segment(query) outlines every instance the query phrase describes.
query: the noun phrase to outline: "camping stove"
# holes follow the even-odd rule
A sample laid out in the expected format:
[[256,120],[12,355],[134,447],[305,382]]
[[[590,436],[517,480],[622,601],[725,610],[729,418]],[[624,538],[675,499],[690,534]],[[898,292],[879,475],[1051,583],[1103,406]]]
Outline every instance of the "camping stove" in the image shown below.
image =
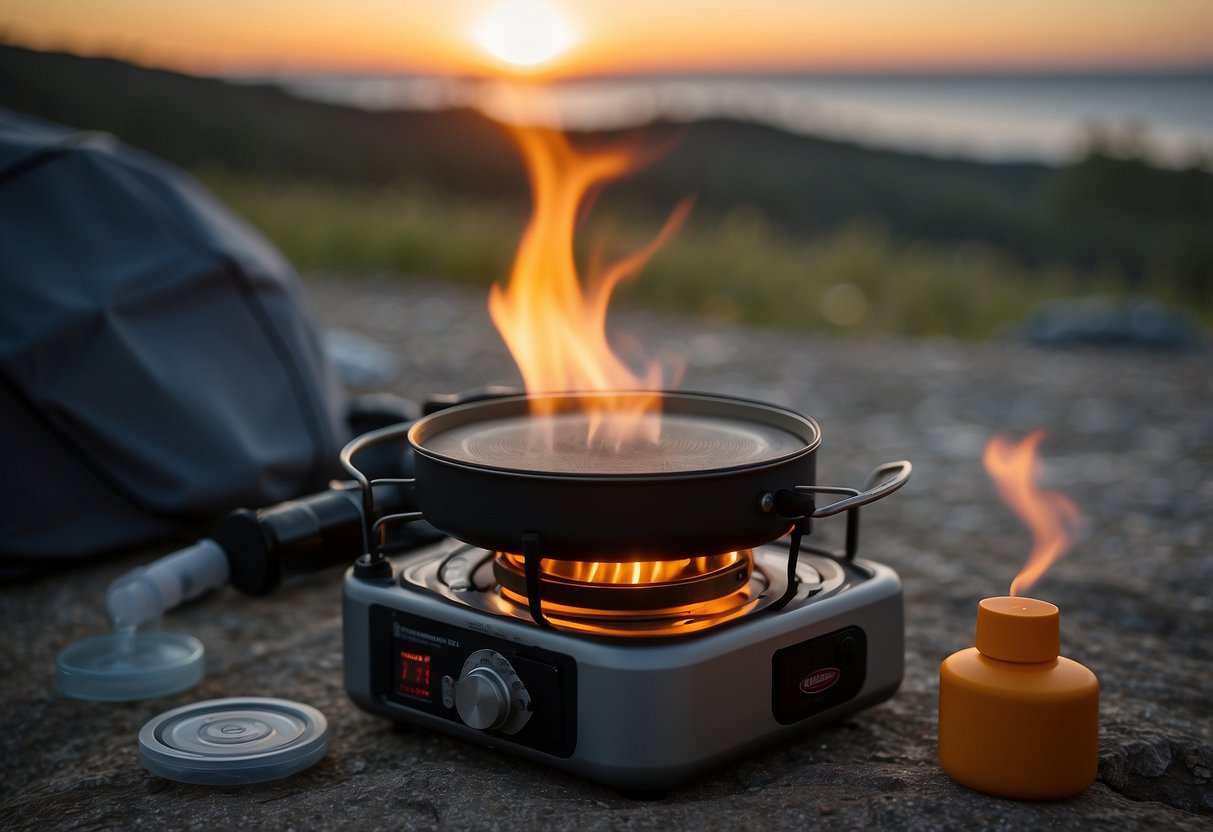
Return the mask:
[[746,586],[729,591],[724,610],[695,611],[696,602],[673,605],[656,618],[649,612],[575,610],[567,604],[548,627],[538,626],[495,575],[504,571],[494,553],[449,540],[395,559],[391,581],[360,579],[350,569],[343,587],[345,684],[352,701],[370,712],[446,733],[627,790],[660,790],[674,786],[727,761],[887,699],[899,687],[903,670],[903,621],[900,582],[893,570],[879,563],[803,553],[796,568],[797,587],[785,607],[770,609],[785,591],[787,547],[773,544],[754,549]]
[[[707,394],[663,393],[660,442],[595,448],[586,440],[586,415],[602,394],[558,394],[541,399],[544,416],[534,415],[534,395],[466,403],[356,439],[342,452],[342,462],[361,487],[368,550],[346,574],[343,587],[345,685],[354,703],[376,714],[443,732],[630,791],[662,791],[724,762],[890,697],[904,671],[900,580],[890,568],[856,558],[859,508],[897,490],[910,476],[908,461],[879,467],[863,490],[815,484],[815,455],[821,431],[809,417],[768,404]],[[355,455],[372,445],[404,441],[413,461],[413,479],[369,480],[354,463]],[[451,537],[389,558],[390,526],[423,519]],[[847,517],[845,546],[837,553],[806,544],[813,520],[844,513]],[[417,511],[382,515],[375,509],[375,486],[411,489]],[[844,495],[826,506],[815,505],[819,494]]]

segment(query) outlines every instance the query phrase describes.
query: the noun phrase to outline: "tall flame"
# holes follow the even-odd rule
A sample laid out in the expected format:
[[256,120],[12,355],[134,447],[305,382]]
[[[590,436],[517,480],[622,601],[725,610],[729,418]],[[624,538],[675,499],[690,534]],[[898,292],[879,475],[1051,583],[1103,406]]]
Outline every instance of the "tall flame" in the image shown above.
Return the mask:
[[[489,299],[489,313],[519,367],[528,393],[587,391],[650,390],[652,395],[603,399],[601,411],[591,414],[588,442],[616,447],[638,435],[650,442],[658,441],[659,420],[645,417],[660,411],[661,367],[652,361],[643,373],[635,373],[612,351],[606,336],[606,311],[612,291],[622,282],[636,276],[653,254],[674,234],[689,212],[689,200],[679,204],[655,239],[631,255],[605,268],[591,270],[583,290],[576,268],[573,243],[576,226],[592,190],[654,158],[660,151],[615,147],[586,150],[575,148],[562,133],[547,128],[512,126],[508,128],[525,156],[534,206],[516,254],[508,285],[493,285]],[[531,412],[535,415],[552,413],[557,405],[552,400],[532,399]]]
[[1071,500],[1061,493],[1043,490],[1038,485],[1040,463],[1037,449],[1045,434],[1038,429],[1016,444],[1001,436],[995,436],[986,446],[983,456],[984,467],[994,481],[1004,501],[1028,526],[1034,538],[1034,545],[1026,563],[1011,584],[1010,595],[1017,596],[1031,588],[1043,575],[1071,546],[1080,520],[1079,512]]

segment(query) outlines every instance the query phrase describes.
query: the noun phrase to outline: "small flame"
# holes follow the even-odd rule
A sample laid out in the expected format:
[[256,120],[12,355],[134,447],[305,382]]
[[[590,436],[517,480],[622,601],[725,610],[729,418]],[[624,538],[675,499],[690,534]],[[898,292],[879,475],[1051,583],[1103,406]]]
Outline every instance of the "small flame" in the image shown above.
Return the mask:
[[[569,561],[543,558],[540,567],[543,573],[548,576],[577,583],[605,585],[648,585],[693,580],[730,567],[742,560],[752,559],[752,553],[734,551],[718,555],[659,561]],[[525,558],[508,553],[504,555],[519,571],[525,569]]]
[[984,468],[994,481],[1004,501],[1024,522],[1032,532],[1034,545],[1026,563],[1011,584],[1010,596],[1019,596],[1030,589],[1043,575],[1071,546],[1080,520],[1079,512],[1071,500],[1061,493],[1043,490],[1038,485],[1040,462],[1037,449],[1046,434],[1038,429],[1016,444],[1001,436],[996,436],[987,444],[983,457]]
[[[674,234],[689,212],[689,200],[679,204],[654,240],[629,256],[604,268],[592,269],[583,291],[574,260],[574,232],[591,190],[655,158],[659,150],[612,147],[586,151],[577,149],[558,130],[512,125],[509,130],[525,156],[533,198],[533,212],[517,250],[508,285],[493,285],[489,299],[489,313],[520,369],[528,393],[640,390],[654,391],[651,396],[603,397],[600,410],[591,414],[588,443],[616,448],[636,437],[655,444],[659,437],[660,390],[663,382],[661,367],[652,361],[641,375],[633,372],[613,353],[606,336],[606,313],[611,293],[620,283],[636,276],[653,254]],[[532,399],[532,416],[553,414],[560,404],[553,399]]]

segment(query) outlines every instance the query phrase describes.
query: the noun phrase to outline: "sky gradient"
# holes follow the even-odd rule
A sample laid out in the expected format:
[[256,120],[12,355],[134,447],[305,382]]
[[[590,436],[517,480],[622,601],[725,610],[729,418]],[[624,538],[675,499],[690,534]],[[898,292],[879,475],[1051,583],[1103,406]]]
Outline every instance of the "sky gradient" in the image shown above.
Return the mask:
[[[549,0],[575,32],[573,47],[538,70],[546,76],[651,72],[965,70],[1058,70],[1213,65],[1213,1],[1200,0],[869,0],[863,3],[819,0],[613,0],[609,3]],[[476,43],[472,31],[498,0],[209,0],[205,5],[143,0],[7,0],[0,9],[0,31],[9,41],[41,48],[110,55],[194,72],[249,74],[322,71],[492,73],[501,66]]]

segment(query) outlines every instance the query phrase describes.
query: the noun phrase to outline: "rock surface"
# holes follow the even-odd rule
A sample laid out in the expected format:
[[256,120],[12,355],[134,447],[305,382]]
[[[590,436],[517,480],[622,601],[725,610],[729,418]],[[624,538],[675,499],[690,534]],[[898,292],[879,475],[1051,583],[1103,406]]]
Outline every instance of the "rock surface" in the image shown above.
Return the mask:
[[[197,635],[208,649],[208,676],[197,688],[165,699],[114,705],[68,700],[55,690],[53,658],[65,644],[106,629],[102,595],[109,580],[158,553],[149,550],[3,588],[0,598],[0,827],[7,829],[669,829],[803,829],[1127,828],[1208,829],[1213,821],[1213,697],[1208,688],[1213,633],[1213,428],[1209,356],[1049,351],[1010,343],[962,344],[949,341],[853,340],[754,331],[632,312],[613,316],[614,329],[631,332],[653,354],[681,353],[688,363],[681,386],[783,403],[813,416],[824,428],[817,473],[821,482],[856,485],[876,463],[907,457],[915,463],[914,479],[902,492],[864,511],[861,555],[894,566],[903,578],[906,603],[906,674],[902,689],[888,702],[711,773],[657,801],[634,801],[607,788],[422,730],[401,734],[349,703],[341,684],[339,570],[330,570],[257,600],[224,590],[169,614],[163,627]],[[1101,679],[1101,755],[1097,783],[1078,798],[1054,803],[1018,803],[991,798],[956,785],[935,764],[937,665],[947,654],[971,644],[977,600],[1005,593],[1031,543],[1027,532],[998,500],[980,465],[981,448],[996,431],[1019,436],[1041,425],[1050,431],[1043,446],[1048,486],[1069,493],[1086,517],[1084,538],[1031,592],[1061,606],[1063,653],[1091,667]],[[329,716],[332,748],[319,765],[285,780],[247,787],[192,787],[151,776],[139,764],[136,737],[142,723],[172,706],[231,695],[279,696],[311,703]],[[313,279],[306,282],[322,322],[377,339],[399,356],[402,374],[395,391],[411,397],[518,379],[487,318],[483,294],[417,281]],[[825,520],[814,534],[836,542],[839,529]]]

